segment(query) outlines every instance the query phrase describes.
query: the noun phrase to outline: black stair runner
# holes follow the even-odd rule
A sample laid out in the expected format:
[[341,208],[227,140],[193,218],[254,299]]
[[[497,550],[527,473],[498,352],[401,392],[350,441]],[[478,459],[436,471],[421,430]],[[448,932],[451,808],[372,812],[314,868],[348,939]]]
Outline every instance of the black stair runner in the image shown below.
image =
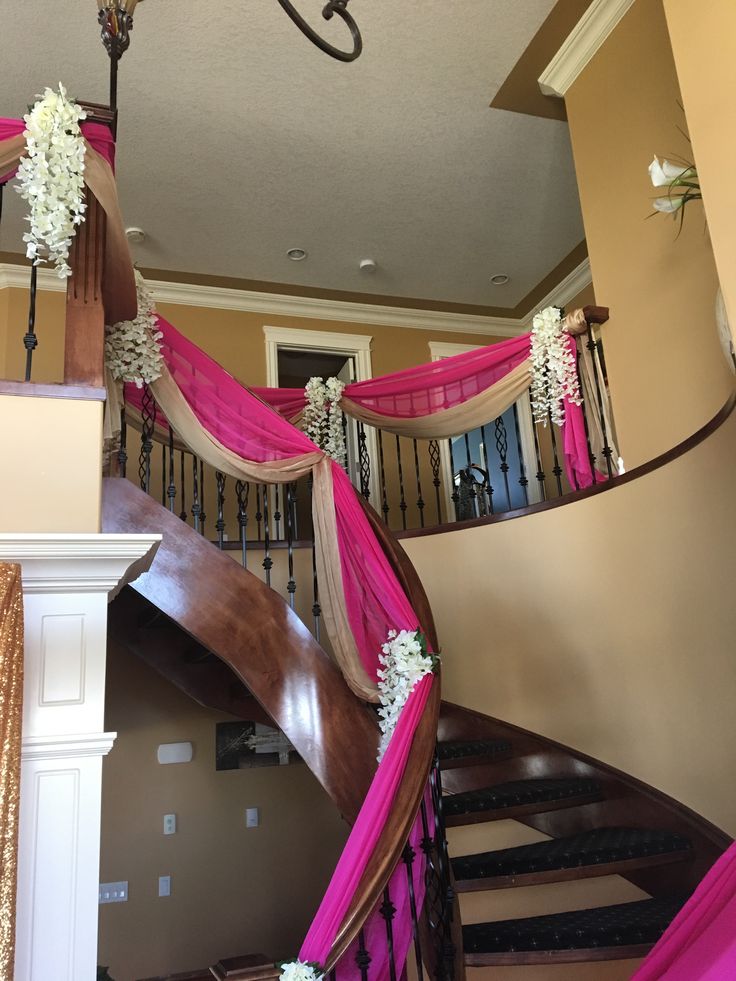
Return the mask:
[[462,880],[525,875],[540,872],[600,865],[690,850],[692,845],[688,839],[678,834],[666,831],[629,828],[601,828],[562,838],[465,856],[452,859],[452,866],[456,879]]
[[470,757],[493,757],[510,752],[512,747],[511,742],[506,740],[452,740],[439,743],[438,748],[439,758],[441,762],[460,760]]
[[469,791],[442,797],[442,807],[445,818],[482,812],[495,812],[536,805],[569,801],[572,806],[578,798],[591,799],[600,799],[602,795],[601,787],[596,780],[584,778],[566,778],[562,779],[534,779],[513,781],[482,789]]
[[665,897],[603,907],[504,921],[467,925],[463,927],[464,950],[466,954],[491,954],[507,952],[556,951],[639,946],[652,944],[657,941],[684,902],[684,897]]

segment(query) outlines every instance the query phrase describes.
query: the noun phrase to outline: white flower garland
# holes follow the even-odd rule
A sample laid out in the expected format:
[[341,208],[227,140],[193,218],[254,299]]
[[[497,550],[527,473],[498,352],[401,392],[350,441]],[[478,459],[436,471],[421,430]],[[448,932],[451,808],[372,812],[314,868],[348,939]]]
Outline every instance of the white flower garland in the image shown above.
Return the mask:
[[324,975],[324,970],[319,964],[311,962],[304,962],[297,959],[287,962],[283,962],[280,966],[281,968],[280,981],[319,981]]
[[67,99],[64,86],[59,83],[59,93],[48,87],[24,118],[25,124],[26,154],[19,163],[16,190],[30,206],[30,213],[26,217],[31,230],[23,235],[27,255],[36,266],[48,259],[54,263],[58,276],[63,279],[71,275],[68,259],[72,240],[77,226],[85,220],[84,186],[85,146],[79,123],[86,117],[80,106]]
[[388,746],[402,710],[415,686],[423,677],[433,672],[438,661],[437,656],[428,654],[425,637],[418,631],[401,631],[389,630],[388,641],[383,646],[379,661],[383,667],[377,671],[381,707],[378,709],[379,725],[382,734],[377,758],[380,762]]
[[346,467],[347,455],[340,402],[345,385],[338,378],[330,377],[325,383],[321,377],[311,377],[305,387],[306,403],[304,418],[304,429],[309,438],[342,467]]
[[163,362],[160,341],[163,335],[157,328],[155,307],[152,295],[141,275],[136,271],[136,278],[138,305],[138,315],[134,320],[119,322],[114,325],[105,327],[105,362],[113,377],[124,382],[133,382],[140,388],[145,384],[160,378]]
[[531,396],[534,420],[546,424],[549,416],[555,425],[561,426],[565,419],[564,398],[576,405],[582,404],[575,356],[568,345],[569,335],[564,331],[561,311],[555,307],[548,307],[534,317],[531,335],[531,365],[532,369]]

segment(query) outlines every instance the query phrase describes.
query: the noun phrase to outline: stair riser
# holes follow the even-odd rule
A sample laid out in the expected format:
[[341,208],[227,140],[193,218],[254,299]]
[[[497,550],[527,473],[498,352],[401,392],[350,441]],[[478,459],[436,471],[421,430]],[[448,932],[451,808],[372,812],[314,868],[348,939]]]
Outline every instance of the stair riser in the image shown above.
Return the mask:
[[465,952],[465,963],[467,967],[493,967],[531,965],[546,965],[642,958],[651,950],[653,944],[558,951],[520,951],[491,954],[475,954]]
[[558,801],[551,801],[485,811],[472,812],[467,814],[446,816],[445,823],[447,828],[507,819],[517,819],[556,810],[572,808],[600,800],[599,794],[582,797],[570,798]]

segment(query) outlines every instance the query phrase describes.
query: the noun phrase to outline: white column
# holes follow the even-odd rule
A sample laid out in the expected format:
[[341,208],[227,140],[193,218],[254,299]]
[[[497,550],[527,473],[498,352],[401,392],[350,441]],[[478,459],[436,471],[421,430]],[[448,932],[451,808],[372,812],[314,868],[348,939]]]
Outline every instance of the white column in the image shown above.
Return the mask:
[[22,563],[25,625],[24,689],[15,975],[17,981],[95,981],[96,973],[102,757],[110,750],[116,734],[103,732],[107,618],[107,604],[126,581],[132,581],[151,564],[160,536],[150,535],[42,534],[0,534],[0,560]]

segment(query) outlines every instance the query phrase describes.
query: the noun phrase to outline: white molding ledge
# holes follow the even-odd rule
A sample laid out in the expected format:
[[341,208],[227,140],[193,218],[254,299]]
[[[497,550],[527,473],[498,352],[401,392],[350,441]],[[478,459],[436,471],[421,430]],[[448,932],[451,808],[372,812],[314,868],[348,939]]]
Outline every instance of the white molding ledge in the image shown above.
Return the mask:
[[[293,296],[236,289],[159,281],[148,281],[156,302],[286,317],[336,321],[377,326],[392,326],[413,329],[479,334],[489,336],[512,337],[529,330],[532,315],[550,302],[566,305],[578,291],[591,283],[589,264],[587,258],[541,302],[520,319],[417,309],[368,303]],[[28,267],[0,263],[0,288],[28,288]],[[52,271],[41,269],[38,275],[38,286],[40,290],[63,291],[65,286]]]
[[117,732],[101,732],[84,734],[68,735],[28,736],[22,738],[22,760],[59,759],[85,757],[99,757],[107,755],[111,749],[117,736]]
[[82,533],[77,534],[25,533],[0,533],[0,562],[16,562],[21,564],[24,593],[87,592],[107,593],[111,599],[126,582],[131,582],[150,566],[161,539],[161,534],[104,534]]
[[635,0],[594,0],[538,80],[542,93],[550,96],[563,97],[628,11]]

